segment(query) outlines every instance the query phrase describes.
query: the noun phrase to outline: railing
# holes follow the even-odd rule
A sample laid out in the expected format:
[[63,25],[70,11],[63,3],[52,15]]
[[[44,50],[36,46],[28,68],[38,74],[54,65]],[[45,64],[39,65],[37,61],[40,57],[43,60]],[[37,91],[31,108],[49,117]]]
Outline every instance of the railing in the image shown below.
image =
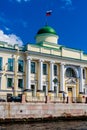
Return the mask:
[[79,97],[66,97],[62,98],[64,97],[60,97],[50,96],[52,97],[47,96],[33,97],[29,97],[29,95],[26,99],[27,102],[42,102],[49,103],[47,102],[54,103],[87,103],[87,97],[83,98]]
[[7,96],[5,95],[0,95],[0,102],[7,102]]
[[26,102],[45,102],[46,98],[45,96],[40,96],[42,97],[36,96],[38,97],[32,97],[28,96],[25,98]]
[[[40,103],[87,103],[87,97],[63,97],[49,96],[37,96],[33,97],[29,96],[25,96],[25,102]],[[7,98],[8,97],[4,95],[0,95],[0,102],[22,102],[23,98],[22,100],[22,96],[20,101],[20,98],[18,97],[16,97],[16,100],[10,100],[11,97]]]

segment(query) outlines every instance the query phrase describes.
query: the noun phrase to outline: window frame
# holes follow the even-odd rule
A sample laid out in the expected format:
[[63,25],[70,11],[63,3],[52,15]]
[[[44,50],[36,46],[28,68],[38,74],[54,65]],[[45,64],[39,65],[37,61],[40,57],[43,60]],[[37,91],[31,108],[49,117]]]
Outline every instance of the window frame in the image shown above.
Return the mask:
[[[19,89],[23,89],[24,82],[22,78],[19,78],[18,81],[18,87]],[[22,87],[19,86],[19,80],[23,81],[22,82]]]
[[[54,76],[57,76],[58,74],[58,68],[56,64],[54,64],[54,69],[53,67],[54,71]],[[55,69],[55,65],[56,67],[56,72]]]
[[[7,80],[7,88],[12,88],[13,87],[13,78],[8,77]],[[10,87],[8,84],[8,79],[12,80],[11,82],[12,82]]]
[[[20,59],[18,59],[18,72],[23,72],[24,70],[24,60]],[[20,69],[21,68],[23,69]]]
[[[74,69],[69,67],[69,68],[66,69],[65,75],[66,77],[75,78],[77,77]],[[70,72],[70,70],[71,70],[71,71]]]
[[[36,62],[33,61],[31,61],[31,74],[35,74],[36,73]],[[34,63],[34,69],[32,70],[32,63]],[[33,71],[34,70],[34,71]]]
[[7,70],[9,71],[13,71],[14,69],[14,59],[12,58],[8,58],[8,65]]
[[[47,64],[45,63],[43,63],[43,75],[47,75]],[[44,65],[46,65],[46,68],[44,72],[44,69]]]
[[86,79],[86,70],[87,69],[83,68],[83,79]]

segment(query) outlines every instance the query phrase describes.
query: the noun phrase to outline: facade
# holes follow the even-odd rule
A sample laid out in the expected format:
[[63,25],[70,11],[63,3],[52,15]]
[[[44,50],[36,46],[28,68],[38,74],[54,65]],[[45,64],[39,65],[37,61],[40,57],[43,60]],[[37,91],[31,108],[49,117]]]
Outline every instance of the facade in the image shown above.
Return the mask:
[[63,97],[69,97],[73,102],[78,101],[78,102],[82,100],[83,95],[85,95],[86,97],[87,91],[87,54],[84,54],[83,51],[69,48],[66,47],[58,44],[58,41],[59,37],[56,32],[52,27],[48,26],[44,26],[44,27],[40,29],[37,33],[35,38],[36,40],[36,44],[28,44],[24,46],[18,47],[20,46],[16,45],[13,46],[8,43],[2,42],[0,42],[0,97],[6,98],[10,95],[18,96],[22,94],[25,94],[26,98],[27,101],[38,100],[43,100],[46,96],[50,98],[52,100],[62,100]]

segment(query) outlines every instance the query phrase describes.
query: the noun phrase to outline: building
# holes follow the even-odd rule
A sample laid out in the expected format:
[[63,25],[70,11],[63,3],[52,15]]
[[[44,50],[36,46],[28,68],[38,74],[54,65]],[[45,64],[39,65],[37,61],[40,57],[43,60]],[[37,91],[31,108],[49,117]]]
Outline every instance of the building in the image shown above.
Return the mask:
[[12,46],[8,44],[10,43],[0,42],[0,97],[8,97],[9,95],[13,95],[17,96],[24,93],[26,96],[27,101],[34,100],[43,100],[46,96],[50,97],[51,100],[62,100],[62,97],[69,97],[73,102],[77,100],[77,101],[81,101],[82,97],[83,99],[83,94],[87,95],[87,54],[84,54],[83,51],[69,48],[66,47],[58,44],[58,41],[59,37],[56,32],[52,27],[48,26],[44,26],[44,27],[40,29],[37,33],[35,38],[36,40],[36,44],[28,44],[25,46],[20,47],[17,45]]

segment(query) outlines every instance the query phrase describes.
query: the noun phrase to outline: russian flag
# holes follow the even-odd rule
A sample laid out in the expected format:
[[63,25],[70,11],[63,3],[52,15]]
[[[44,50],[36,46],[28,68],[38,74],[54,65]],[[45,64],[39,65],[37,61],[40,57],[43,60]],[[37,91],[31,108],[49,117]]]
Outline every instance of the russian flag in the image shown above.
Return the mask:
[[50,11],[46,11],[46,16],[50,16],[52,14],[52,10],[48,10]]

